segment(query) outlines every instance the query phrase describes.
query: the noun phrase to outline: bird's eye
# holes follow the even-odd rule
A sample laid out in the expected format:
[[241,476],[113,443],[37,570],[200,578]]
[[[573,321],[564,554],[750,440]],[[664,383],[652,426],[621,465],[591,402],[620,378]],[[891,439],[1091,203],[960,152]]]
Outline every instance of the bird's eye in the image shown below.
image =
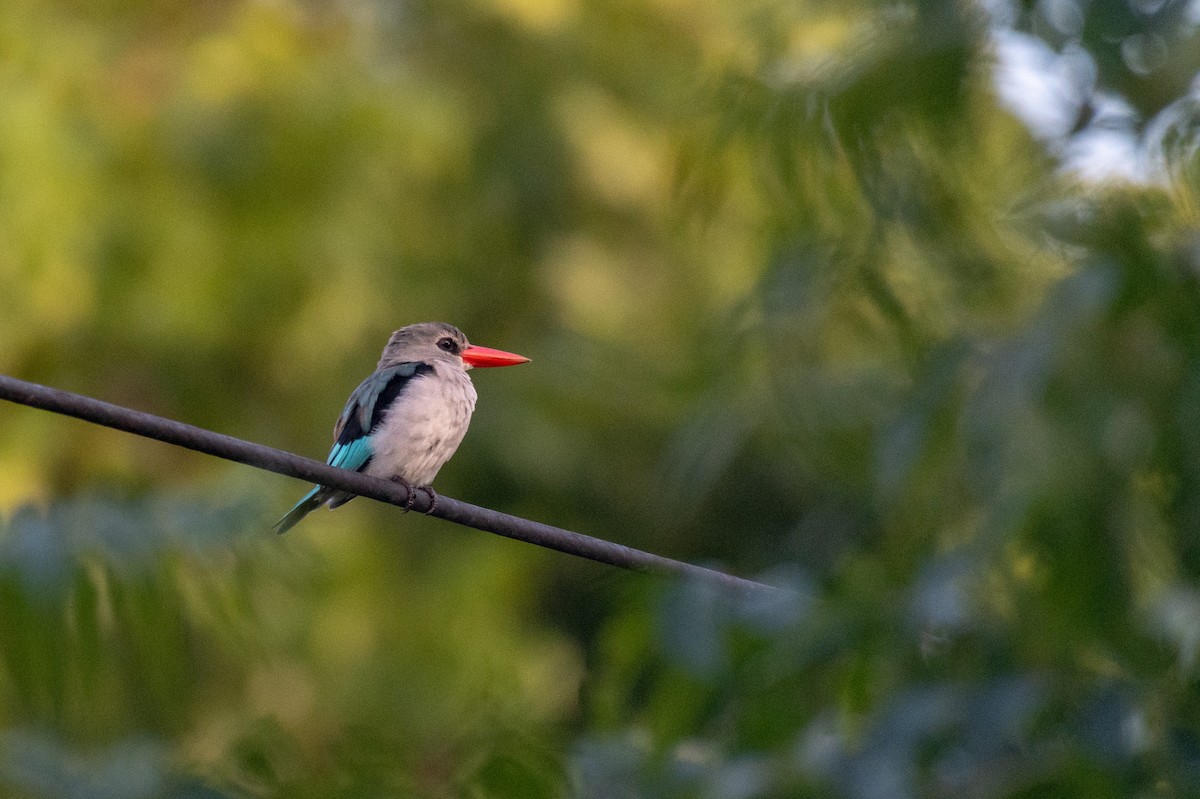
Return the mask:
[[444,351],[454,353],[458,349],[453,339],[449,337],[444,337],[437,342],[437,346]]

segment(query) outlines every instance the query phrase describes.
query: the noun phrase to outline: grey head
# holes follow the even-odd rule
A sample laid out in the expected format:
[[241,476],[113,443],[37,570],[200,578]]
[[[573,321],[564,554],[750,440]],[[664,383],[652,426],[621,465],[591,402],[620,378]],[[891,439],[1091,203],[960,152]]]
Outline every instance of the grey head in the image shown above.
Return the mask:
[[441,361],[464,367],[460,354],[471,345],[462,331],[448,323],[428,322],[409,325],[393,332],[383,351],[376,369],[382,369],[399,363],[418,361],[427,363]]

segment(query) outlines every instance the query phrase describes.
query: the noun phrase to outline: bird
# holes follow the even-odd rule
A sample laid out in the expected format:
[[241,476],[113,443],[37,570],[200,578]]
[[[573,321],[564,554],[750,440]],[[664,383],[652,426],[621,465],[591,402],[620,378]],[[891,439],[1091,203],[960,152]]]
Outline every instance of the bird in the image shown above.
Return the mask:
[[[326,461],[330,465],[392,480],[404,486],[409,491],[407,509],[412,508],[415,487],[429,493],[431,514],[436,506],[437,495],[429,485],[465,437],[478,396],[467,371],[475,367],[497,367],[527,363],[530,359],[513,353],[470,344],[463,332],[453,325],[437,322],[410,324],[392,333],[374,371],[352,392],[334,427],[334,443]],[[273,526],[281,534],[292,528],[309,513],[324,504],[334,509],[354,498],[354,494],[318,484]]]

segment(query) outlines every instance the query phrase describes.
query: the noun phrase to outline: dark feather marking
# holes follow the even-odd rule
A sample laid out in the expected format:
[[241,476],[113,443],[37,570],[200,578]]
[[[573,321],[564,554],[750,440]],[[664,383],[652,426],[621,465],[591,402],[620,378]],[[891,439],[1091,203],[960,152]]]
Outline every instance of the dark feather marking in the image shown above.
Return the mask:
[[359,438],[363,435],[358,419],[357,414],[353,414],[348,420],[344,426],[337,440],[338,444],[347,444]]
[[416,362],[412,369],[400,371],[392,377],[379,393],[373,406],[369,430],[363,431],[359,413],[351,413],[337,439],[337,443],[347,444],[373,431],[382,421],[387,410],[412,380],[433,373],[435,368],[423,362]]
[[411,381],[434,372],[433,367],[423,362],[418,362],[412,376],[397,376],[392,378],[381,392],[373,410],[371,421],[371,427],[372,431],[382,422],[384,415],[391,405]]

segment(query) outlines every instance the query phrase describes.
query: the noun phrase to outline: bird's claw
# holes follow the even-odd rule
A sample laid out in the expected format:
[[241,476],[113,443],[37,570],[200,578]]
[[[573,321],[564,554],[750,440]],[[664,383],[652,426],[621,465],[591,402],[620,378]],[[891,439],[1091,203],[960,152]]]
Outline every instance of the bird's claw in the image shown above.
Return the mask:
[[437,505],[438,499],[438,495],[430,485],[418,486],[419,490],[426,492],[429,497],[430,501],[429,507],[425,512],[426,515],[432,515]]
[[407,513],[412,509],[415,499],[415,493],[411,484],[399,475],[392,475],[390,478],[391,481],[404,487],[407,494],[407,498],[404,507],[404,512]]
[[404,512],[410,512],[415,504],[416,491],[422,491],[426,493],[430,500],[428,509],[425,512],[426,515],[432,515],[437,506],[438,495],[434,489],[428,485],[418,486],[415,488],[407,481],[398,475],[392,475],[389,480],[404,487],[407,493],[407,497],[404,507]]

